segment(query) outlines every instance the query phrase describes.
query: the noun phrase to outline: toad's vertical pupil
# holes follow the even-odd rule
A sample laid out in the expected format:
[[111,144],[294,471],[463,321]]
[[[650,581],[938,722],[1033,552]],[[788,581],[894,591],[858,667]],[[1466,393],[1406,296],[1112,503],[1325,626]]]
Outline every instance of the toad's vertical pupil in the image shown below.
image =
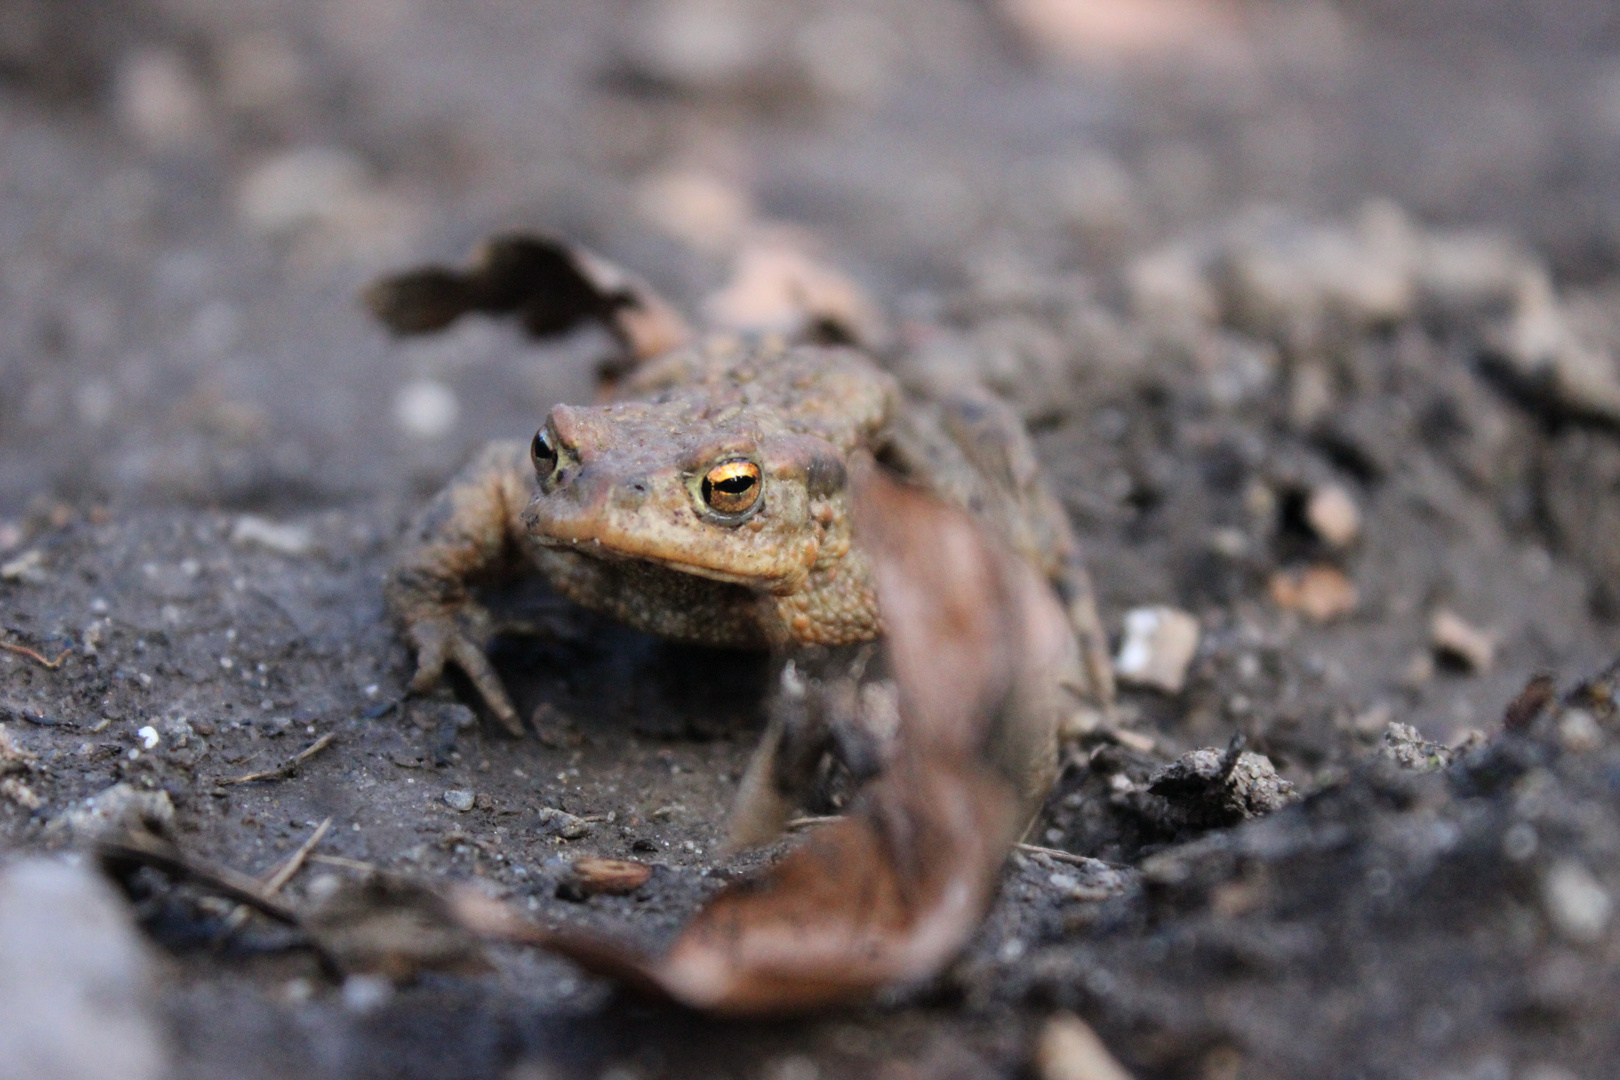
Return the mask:
[[557,463],[557,453],[545,428],[541,428],[536,433],[531,444],[531,462],[538,473],[549,474],[555,467]]

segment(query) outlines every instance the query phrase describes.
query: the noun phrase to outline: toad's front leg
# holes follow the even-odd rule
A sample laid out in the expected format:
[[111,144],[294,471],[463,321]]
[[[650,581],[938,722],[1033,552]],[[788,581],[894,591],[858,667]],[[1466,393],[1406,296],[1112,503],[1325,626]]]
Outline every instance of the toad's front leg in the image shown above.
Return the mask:
[[385,590],[387,605],[416,652],[417,668],[409,689],[423,693],[438,684],[448,663],[464,671],[496,719],[512,734],[522,736],[522,723],[485,650],[496,629],[488,612],[472,595],[472,586],[510,576],[524,563],[520,514],[532,494],[533,472],[521,443],[493,443],[446,487],[417,518],[408,549],[388,575]]

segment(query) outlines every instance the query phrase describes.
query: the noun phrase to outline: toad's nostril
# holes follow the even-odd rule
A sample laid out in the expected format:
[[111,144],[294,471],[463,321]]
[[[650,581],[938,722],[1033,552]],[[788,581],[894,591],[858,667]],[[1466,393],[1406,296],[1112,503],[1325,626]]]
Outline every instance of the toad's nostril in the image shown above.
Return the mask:
[[643,479],[625,481],[615,486],[611,497],[613,502],[623,507],[632,508],[640,506],[647,499],[651,486]]

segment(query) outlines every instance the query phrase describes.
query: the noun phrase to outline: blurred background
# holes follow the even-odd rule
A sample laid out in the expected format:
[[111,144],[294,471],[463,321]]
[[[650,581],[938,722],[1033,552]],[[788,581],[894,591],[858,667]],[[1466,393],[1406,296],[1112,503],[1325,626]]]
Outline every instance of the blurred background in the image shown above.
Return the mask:
[[1264,206],[1342,218],[1378,195],[1425,225],[1483,225],[1535,247],[1563,285],[1603,279],[1620,258],[1620,8],[1600,0],[1339,0],[618,0],[591,4],[538,0],[0,0],[0,517],[22,515],[42,494],[79,503],[132,498],[269,509],[415,494],[437,484],[471,447],[493,435],[522,434],[554,400],[585,395],[600,339],[524,351],[504,328],[472,324],[434,341],[394,345],[367,324],[354,295],[371,274],[418,260],[458,258],[484,232],[513,226],[551,229],[599,248],[689,306],[722,281],[740,244],[769,222],[801,226],[886,309],[925,320],[951,292],[1042,275],[1079,277],[1107,304],[1135,255]]

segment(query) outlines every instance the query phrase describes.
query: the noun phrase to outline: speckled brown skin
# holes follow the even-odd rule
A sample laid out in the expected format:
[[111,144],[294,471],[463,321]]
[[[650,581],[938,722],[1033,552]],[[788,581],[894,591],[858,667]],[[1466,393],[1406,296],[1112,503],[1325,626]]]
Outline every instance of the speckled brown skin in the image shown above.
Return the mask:
[[[544,429],[560,449],[558,468],[538,480],[527,446],[493,443],[426,510],[388,584],[388,601],[419,653],[418,687],[431,685],[447,660],[466,670],[499,718],[512,724],[516,714],[482,654],[492,627],[468,591],[471,584],[535,568],[564,596],[654,634],[707,645],[781,649],[854,644],[876,638],[882,627],[865,559],[851,543],[846,464],[852,454],[869,453],[985,521],[1057,582],[1073,576],[1078,567],[1063,515],[1042,488],[1027,438],[1011,414],[990,399],[907,404],[891,376],[854,349],[715,340],[651,360],[618,384],[608,405],[554,407]],[[758,463],[764,490],[750,512],[736,521],[709,510],[694,485],[716,462],[740,458]]]
[[[605,381],[602,405],[554,407],[531,448],[515,442],[492,444],[425,509],[387,585],[387,600],[418,654],[413,690],[432,688],[449,662],[466,672],[497,719],[518,735],[522,725],[484,650],[495,629],[471,588],[522,573],[540,572],[560,594],[650,633],[699,644],[774,650],[785,662],[769,729],[745,780],[733,824],[734,840],[764,840],[779,826],[824,749],[836,744],[855,772],[882,767],[882,739],[856,688],[882,628],[868,560],[852,539],[849,475],[874,463],[961,508],[1040,571],[1066,602],[1075,637],[1023,692],[1035,705],[1021,711],[1033,719],[995,750],[1032,815],[1056,773],[1058,731],[1079,713],[1105,711],[1114,696],[1105,641],[1067,520],[1042,483],[1028,434],[1008,407],[984,391],[969,389],[924,401],[909,396],[870,356],[854,348],[715,336],[693,346],[664,348],[690,334],[643,286],[615,293],[627,279],[552,241],[508,237],[491,242],[465,274],[429,269],[378,284],[370,299],[381,317],[403,332],[437,328],[466,310],[542,312],[548,326],[569,324],[550,297],[562,280],[616,320],[632,315],[659,330],[645,349],[631,332],[618,332],[632,356]],[[750,493],[735,503],[715,495],[704,479],[745,475]]]

